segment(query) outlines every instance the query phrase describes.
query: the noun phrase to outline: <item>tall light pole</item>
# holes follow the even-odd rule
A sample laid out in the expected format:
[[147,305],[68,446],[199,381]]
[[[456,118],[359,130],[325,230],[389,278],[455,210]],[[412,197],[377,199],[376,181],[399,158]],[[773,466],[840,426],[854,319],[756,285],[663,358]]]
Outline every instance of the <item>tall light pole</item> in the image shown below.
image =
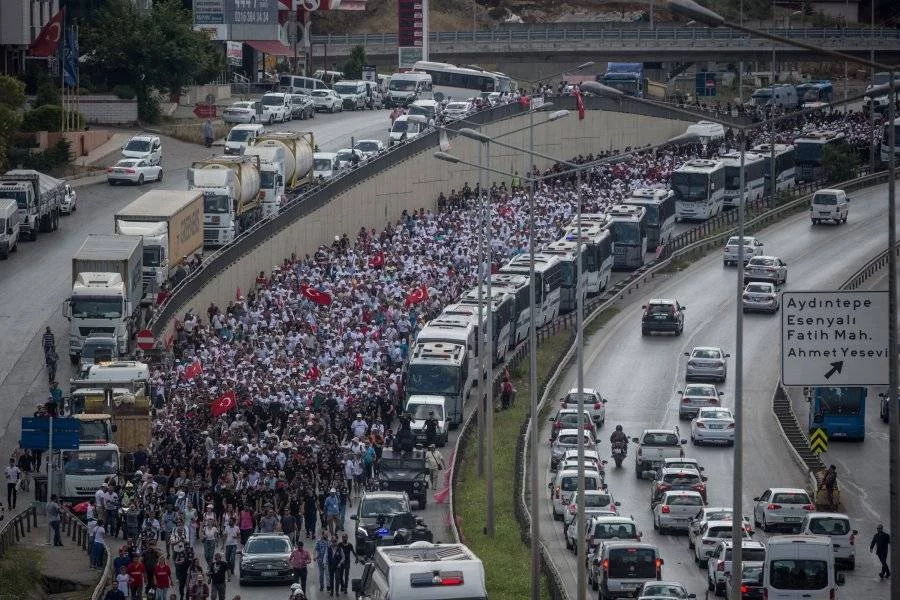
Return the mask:
[[[578,170],[577,175],[576,206],[576,252],[575,256],[576,268],[576,340],[576,380],[578,399],[578,489],[582,495],[581,500],[577,505],[576,526],[577,570],[577,600],[585,600],[587,589],[586,571],[585,500],[585,450],[584,446],[585,424],[584,370],[583,347],[583,301],[582,244],[582,209],[584,197],[582,177],[583,170]],[[653,7],[651,1],[651,17]]]

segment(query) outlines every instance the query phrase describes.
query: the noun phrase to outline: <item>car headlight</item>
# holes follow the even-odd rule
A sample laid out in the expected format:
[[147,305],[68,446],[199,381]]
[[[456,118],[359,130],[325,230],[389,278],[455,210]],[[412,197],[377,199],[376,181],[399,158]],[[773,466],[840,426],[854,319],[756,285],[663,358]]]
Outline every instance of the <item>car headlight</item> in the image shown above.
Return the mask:
[[420,487],[420,483],[418,481],[414,481],[416,482],[413,482],[413,488],[418,488]]

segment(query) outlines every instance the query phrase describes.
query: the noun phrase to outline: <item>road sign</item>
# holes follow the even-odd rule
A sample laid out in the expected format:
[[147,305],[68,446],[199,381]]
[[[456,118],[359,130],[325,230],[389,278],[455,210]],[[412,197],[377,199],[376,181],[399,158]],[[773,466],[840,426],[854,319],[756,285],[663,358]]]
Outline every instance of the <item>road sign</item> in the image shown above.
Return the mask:
[[812,431],[809,437],[809,443],[811,451],[817,454],[823,453],[827,451],[829,438],[827,432],[822,428],[817,428]]
[[836,387],[888,385],[888,291],[802,291],[804,292],[782,292],[782,383],[788,386],[825,386]]
[[155,347],[156,341],[155,337],[152,331],[148,329],[144,329],[139,332],[136,337],[136,345],[143,350],[151,350]]
[[[25,449],[40,449],[47,450],[50,446],[50,417],[22,417],[20,446]],[[53,423],[52,445],[54,449],[69,450],[79,449],[80,423],[76,418],[54,418]]]
[[198,118],[215,118],[217,114],[217,106],[213,104],[203,104],[199,103],[195,105],[193,112]]

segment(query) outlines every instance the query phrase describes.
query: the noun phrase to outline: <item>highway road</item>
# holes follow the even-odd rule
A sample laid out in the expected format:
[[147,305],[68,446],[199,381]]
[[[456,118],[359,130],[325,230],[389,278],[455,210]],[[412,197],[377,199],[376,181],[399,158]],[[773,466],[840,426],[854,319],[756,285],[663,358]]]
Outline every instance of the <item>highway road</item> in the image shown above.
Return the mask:
[[[78,209],[73,215],[63,218],[58,232],[40,235],[37,241],[21,243],[19,252],[0,264],[0,324],[3,334],[0,339],[0,456],[7,456],[18,445],[20,416],[32,416],[35,405],[46,400],[47,376],[43,368],[40,338],[47,324],[54,330],[61,359],[57,377],[60,382],[67,382],[70,376],[67,354],[67,323],[61,313],[61,307],[71,288],[71,259],[89,233],[112,233],[114,213],[149,189],[186,189],[186,170],[192,161],[207,156],[212,152],[201,146],[164,137],[163,148],[164,181],[139,187],[109,186],[105,181],[78,188]],[[273,125],[274,130],[313,131],[316,142],[323,151],[349,147],[351,137],[387,140],[387,131],[390,124],[387,111],[349,111],[335,114],[318,114],[315,119]],[[108,158],[113,161],[118,158],[114,155]],[[67,385],[60,385],[67,392]]]
[[[722,267],[720,252],[713,252],[679,273],[656,279],[657,283],[634,294],[610,323],[586,343],[584,370],[586,387],[593,387],[609,398],[606,427],[600,432],[600,455],[609,456],[609,434],[616,424],[622,424],[628,436],[638,436],[644,428],[678,426],[676,393],[684,385],[684,352],[698,345],[717,345],[733,355],[735,335],[735,269]],[[883,247],[886,204],[886,185],[855,193],[847,226],[811,228],[808,215],[800,214],[756,234],[766,244],[766,253],[781,256],[789,265],[788,289],[836,289],[844,279]],[[778,347],[781,326],[778,316],[748,314],[745,319],[744,431],[745,435],[743,515],[751,514],[752,498],[771,486],[805,487],[809,480],[792,458],[770,409],[775,383],[780,377]],[[634,516],[646,539],[658,545],[665,560],[663,578],[683,582],[701,598],[706,592],[705,572],[695,567],[684,536],[655,534],[649,507],[649,481],[638,481],[634,475],[634,445],[622,469],[607,467],[607,483],[623,514]],[[710,504],[731,506],[733,451],[725,447],[686,446],[686,455],[697,458],[705,466]],[[649,297],[674,297],[687,307],[683,337],[640,336],[641,303]],[[556,558],[571,599],[576,597],[576,562],[565,546],[561,523],[553,521],[549,497],[542,496],[540,512],[542,535]],[[860,548],[856,572],[850,573],[842,593],[850,597],[886,598],[886,585],[878,579],[873,560],[866,549]],[[887,519],[887,491],[885,483],[859,490],[866,509],[859,508],[854,497],[849,510],[866,543],[871,533],[873,520]],[[842,472],[865,467],[878,460],[877,452],[885,450],[874,435],[867,441],[865,456],[850,457]],[[541,490],[549,480],[549,446],[542,442],[539,457]],[[728,382],[720,385],[726,406],[733,406],[734,374],[733,357]],[[567,371],[554,395],[558,397],[575,384],[575,367]],[[681,422],[682,438],[689,438],[689,423]],[[549,423],[544,423],[540,439],[549,439]],[[862,476],[861,487],[869,485],[875,474]],[[767,536],[758,531],[756,540]]]

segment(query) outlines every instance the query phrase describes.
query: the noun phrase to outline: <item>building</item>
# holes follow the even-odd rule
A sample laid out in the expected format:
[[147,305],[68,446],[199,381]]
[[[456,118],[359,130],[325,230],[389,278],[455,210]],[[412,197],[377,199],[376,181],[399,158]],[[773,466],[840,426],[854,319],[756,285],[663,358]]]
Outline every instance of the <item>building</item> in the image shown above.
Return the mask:
[[39,34],[43,27],[60,8],[60,0],[1,0],[0,5],[0,73],[11,75],[21,75],[25,73],[26,65],[26,52],[28,47]]
[[847,23],[855,23],[859,22],[859,0],[812,0],[810,4],[813,12],[822,14]]

